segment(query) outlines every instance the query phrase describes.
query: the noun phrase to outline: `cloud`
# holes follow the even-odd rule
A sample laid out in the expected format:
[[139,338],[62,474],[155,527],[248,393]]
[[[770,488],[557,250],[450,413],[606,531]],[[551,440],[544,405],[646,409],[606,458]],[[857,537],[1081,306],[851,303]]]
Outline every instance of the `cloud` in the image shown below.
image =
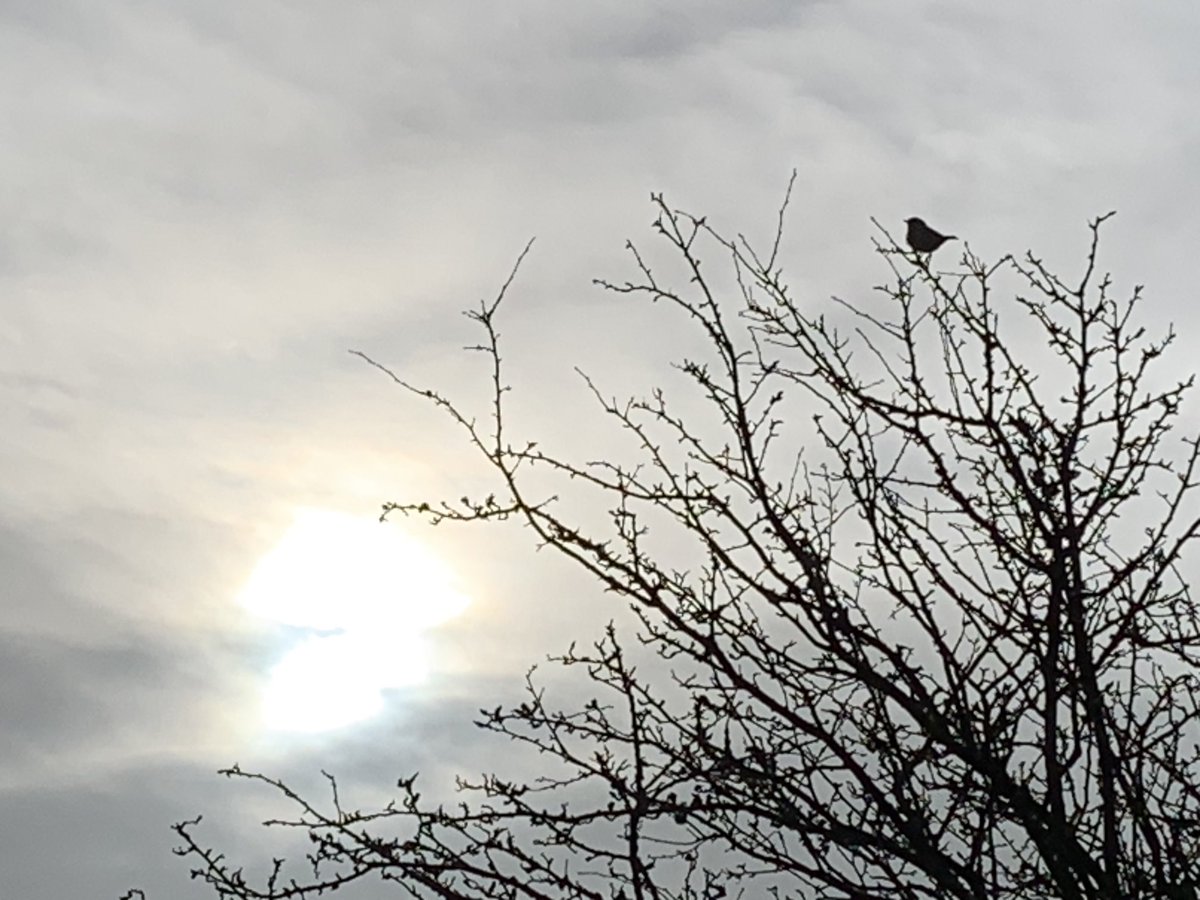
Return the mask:
[[[864,296],[881,275],[870,254],[871,215],[892,226],[912,213],[966,237],[987,256],[1034,246],[1057,266],[1079,263],[1087,218],[1117,205],[1107,258],[1125,281],[1147,280],[1159,317],[1185,318],[1197,223],[1195,10],[1186,4],[1129,5],[825,2],[414,3],[112,3],[8,2],[0,12],[0,103],[10,137],[0,148],[7,189],[0,193],[0,604],[0,708],[16,736],[3,754],[5,808],[20,808],[24,831],[0,842],[0,868],[33,899],[67,896],[91,873],[160,865],[163,843],[145,843],[176,816],[206,809],[215,766],[251,756],[310,774],[329,763],[368,790],[393,768],[472,766],[471,710],[518,687],[525,665],[610,612],[566,565],[529,553],[527,534],[411,529],[465,576],[472,614],[437,633],[441,678],[418,693],[398,693],[376,728],[284,748],[256,743],[254,695],[287,639],[236,607],[236,592],[303,505],[369,515],[382,501],[486,493],[490,480],[451,426],[344,351],[355,346],[487,415],[480,360],[459,350],[476,337],[457,312],[493,295],[530,235],[539,237],[503,314],[516,426],[567,452],[590,452],[610,438],[571,371],[578,364],[618,396],[664,381],[664,356],[695,345],[661,310],[594,290],[591,277],[623,278],[631,236],[656,260],[646,198],[651,189],[757,241],[768,236],[791,168],[800,171],[783,258],[797,290],[817,307],[830,294]],[[72,867],[40,883],[57,840],[77,849]],[[239,820],[233,805],[212,819]]]

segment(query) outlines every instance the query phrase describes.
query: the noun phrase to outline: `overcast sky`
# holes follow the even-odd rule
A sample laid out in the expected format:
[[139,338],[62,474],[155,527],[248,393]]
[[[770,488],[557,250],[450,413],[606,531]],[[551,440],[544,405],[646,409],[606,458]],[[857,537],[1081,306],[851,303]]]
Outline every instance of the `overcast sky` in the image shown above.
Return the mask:
[[[215,841],[231,842],[263,816],[263,796],[230,788],[214,771],[234,761],[311,781],[322,764],[377,799],[399,775],[421,768],[432,779],[487,767],[468,723],[475,709],[514,695],[528,664],[604,613],[606,599],[514,529],[486,534],[397,522],[376,559],[356,529],[386,501],[454,496],[487,483],[458,434],[346,350],[362,349],[418,381],[444,387],[469,403],[486,400],[478,362],[458,349],[474,337],[459,311],[494,293],[529,237],[538,238],[509,298],[503,323],[524,424],[567,448],[593,440],[574,364],[617,386],[653,383],[665,372],[656,318],[592,287],[592,277],[628,274],[625,239],[650,240],[652,190],[728,229],[766,238],[791,170],[798,171],[785,263],[806,303],[867,294],[887,271],[871,251],[872,215],[899,233],[909,214],[964,237],[986,258],[1033,248],[1067,276],[1080,270],[1090,217],[1117,208],[1104,251],[1120,288],[1144,281],[1158,322],[1178,321],[1184,363],[1200,354],[1194,263],[1200,240],[1200,7],[1193,2],[701,2],[554,2],[550,0],[299,2],[0,0],[0,605],[0,896],[17,900],[112,897],[135,885],[167,898],[207,897],[170,854],[172,822],[204,812]],[[379,673],[382,708],[338,729],[318,722],[270,724],[280,665],[318,672],[337,648],[313,637],[341,629],[389,644],[413,671]],[[299,592],[378,565],[379,574],[320,610],[281,609]],[[270,582],[269,558],[298,583]]]

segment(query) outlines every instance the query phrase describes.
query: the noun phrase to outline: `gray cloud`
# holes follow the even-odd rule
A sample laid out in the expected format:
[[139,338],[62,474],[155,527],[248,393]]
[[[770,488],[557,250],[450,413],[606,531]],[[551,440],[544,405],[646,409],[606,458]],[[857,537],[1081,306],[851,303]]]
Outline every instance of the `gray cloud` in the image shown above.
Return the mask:
[[458,568],[475,605],[432,636],[440,668],[427,687],[393,694],[386,716],[356,730],[284,743],[257,732],[253,709],[266,672],[294,637],[248,616],[234,600],[255,562],[282,535],[296,506],[325,506],[371,515],[382,501],[487,491],[487,477],[449,426],[344,351],[355,346],[472,404],[484,399],[477,362],[458,350],[475,337],[457,312],[494,292],[529,236],[539,236],[503,320],[519,426],[566,451],[590,452],[608,436],[570,372],[580,364],[618,395],[661,379],[662,353],[691,346],[662,313],[593,290],[592,276],[623,277],[627,236],[649,245],[649,190],[760,240],[768,233],[790,169],[800,170],[784,262],[804,297],[865,296],[880,275],[870,254],[871,215],[892,226],[913,212],[962,235],[989,257],[1031,246],[1068,271],[1082,260],[1086,218],[1116,206],[1106,257],[1122,282],[1147,281],[1157,317],[1186,319],[1197,218],[1196,12],[1191,4],[1083,4],[684,2],[284,4],[13,2],[0,3],[4,191],[0,192],[0,695],[3,822],[0,858],[6,889],[30,900],[121,892],[139,870],[167,896],[201,896],[166,852],[169,822],[207,809],[218,839],[255,820],[258,806],[208,773],[237,758],[310,779],[326,764],[368,795],[383,792],[393,776],[421,767],[436,782],[477,757],[472,710],[518,688],[526,664],[607,618],[611,610],[566,564],[536,555],[518,529],[491,536],[401,524]]

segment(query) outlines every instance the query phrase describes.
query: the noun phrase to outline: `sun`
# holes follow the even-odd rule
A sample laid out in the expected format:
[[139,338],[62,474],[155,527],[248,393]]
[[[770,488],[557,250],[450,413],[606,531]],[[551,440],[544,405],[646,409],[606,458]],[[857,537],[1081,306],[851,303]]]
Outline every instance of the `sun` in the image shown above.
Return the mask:
[[429,550],[394,526],[332,510],[302,509],[274,548],[258,563],[238,598],[244,607],[255,615],[301,630],[306,635],[273,668],[263,696],[264,723],[273,730],[316,732],[339,728],[369,718],[383,709],[385,690],[421,683],[429,671],[428,651],[421,633],[463,612],[468,599],[454,587],[452,573]]

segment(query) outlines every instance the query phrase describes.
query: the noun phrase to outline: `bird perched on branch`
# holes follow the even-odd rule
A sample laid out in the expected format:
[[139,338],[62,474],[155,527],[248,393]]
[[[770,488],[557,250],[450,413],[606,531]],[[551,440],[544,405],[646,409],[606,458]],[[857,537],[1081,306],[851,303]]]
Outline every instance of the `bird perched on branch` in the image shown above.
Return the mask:
[[931,228],[920,218],[912,217],[905,220],[907,225],[906,240],[910,247],[918,253],[932,253],[946,241],[956,239],[956,235],[944,235]]

